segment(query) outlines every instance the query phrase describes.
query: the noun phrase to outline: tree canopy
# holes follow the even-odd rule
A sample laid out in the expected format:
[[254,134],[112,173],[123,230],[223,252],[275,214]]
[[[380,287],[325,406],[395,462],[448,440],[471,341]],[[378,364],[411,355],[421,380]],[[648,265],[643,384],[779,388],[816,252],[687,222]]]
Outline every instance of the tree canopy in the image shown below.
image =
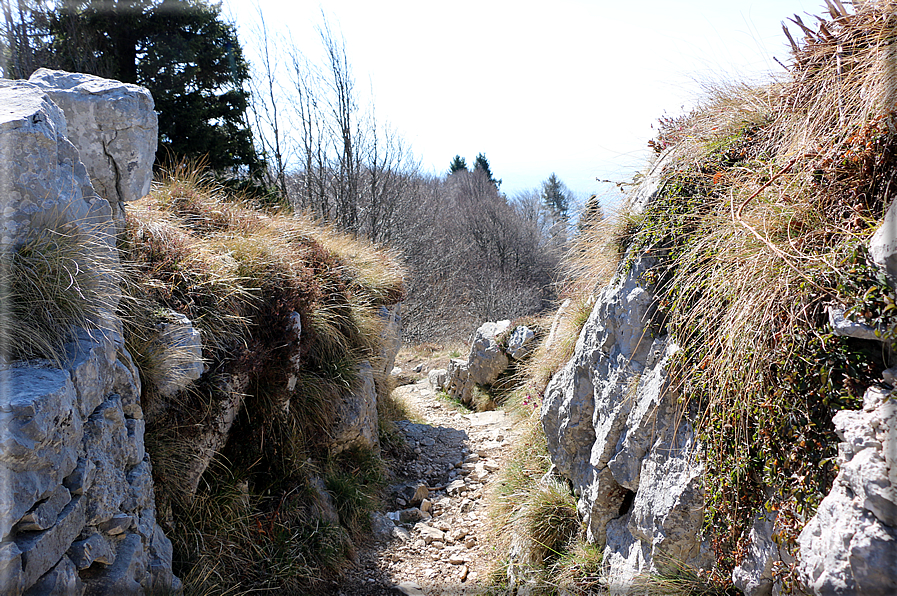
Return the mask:
[[543,203],[552,214],[556,222],[562,221],[566,222],[569,217],[569,210],[573,197],[572,193],[564,183],[557,176],[554,172],[542,184],[542,189],[541,196]]
[[[30,4],[30,10],[11,10],[9,0],[5,0],[6,73],[25,78],[39,66],[82,72],[145,86],[152,93],[159,116],[160,146],[157,161],[185,158],[204,158],[211,169],[232,174],[260,174],[264,166],[254,147],[245,116],[250,96],[245,86],[250,76],[234,26],[222,19],[220,5],[201,0],[58,0],[48,6],[39,0],[19,0],[20,4]],[[15,38],[17,32],[31,32],[31,46]]]
[[474,163],[474,171],[478,170],[482,170],[492,184],[497,188],[501,185],[501,180],[496,180],[493,175],[488,161],[484,153],[479,153],[476,157]]
[[459,155],[456,155],[451,161],[449,170],[449,174],[453,174],[459,171],[469,171],[465,159]]

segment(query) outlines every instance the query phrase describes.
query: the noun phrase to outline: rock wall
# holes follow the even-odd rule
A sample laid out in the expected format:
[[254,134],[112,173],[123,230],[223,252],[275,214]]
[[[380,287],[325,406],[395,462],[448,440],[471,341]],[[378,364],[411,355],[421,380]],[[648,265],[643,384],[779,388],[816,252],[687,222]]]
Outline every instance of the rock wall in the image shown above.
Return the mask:
[[[123,346],[120,321],[110,311],[94,330],[78,332],[66,346],[61,367],[49,361],[0,362],[0,589],[5,594],[129,594],[179,590],[180,583],[171,571],[172,546],[156,522],[151,465],[144,448],[144,422],[140,402],[140,379],[130,356]],[[113,212],[109,202],[94,191],[88,171],[68,135],[67,116],[40,86],[20,81],[0,81],[0,182],[3,200],[0,250],[12,251],[36,228],[48,222],[76,224],[82,232],[100,238],[110,253],[106,264],[116,263]],[[102,96],[96,99],[111,121],[115,109]]]
[[[580,333],[572,359],[551,380],[544,395],[540,417],[555,470],[570,482],[578,499],[577,509],[586,526],[588,540],[601,545],[610,593],[627,594],[635,575],[663,571],[665,565],[683,563],[698,568],[709,568],[714,560],[700,537],[703,518],[703,472],[700,449],[687,413],[678,412],[675,379],[670,379],[670,365],[678,349],[667,336],[655,336],[652,325],[654,296],[642,276],[653,263],[644,255],[628,255],[629,268],[620,272],[598,294],[592,313]],[[863,411],[841,411],[833,420],[842,441],[838,461],[840,471],[831,491],[802,531],[797,545],[781,545],[773,514],[757,513],[746,554],[732,576],[736,586],[750,596],[786,593],[785,586],[775,582],[773,568],[797,568],[797,589],[821,596],[897,593],[897,400],[892,392],[897,388],[897,370],[889,369],[880,386],[867,389]],[[890,279],[897,279],[897,261],[893,260],[897,208],[891,207],[881,231],[873,238],[871,252]],[[632,208],[641,212],[657,194],[668,160],[662,158],[636,191]],[[881,341],[872,329],[833,323],[836,333]],[[788,553],[799,552],[797,561]]]
[[676,416],[676,394],[669,380],[670,363],[679,349],[666,336],[654,337],[650,325],[654,297],[640,278],[650,266],[650,260],[638,260],[627,273],[620,273],[597,297],[596,304],[577,341],[573,358],[553,377],[544,394],[541,417],[552,461],[560,474],[569,480],[578,499],[577,508],[586,526],[588,541],[602,545],[611,593],[626,593],[632,577],[638,573],[655,571],[674,558],[698,566],[706,564],[706,554],[698,537],[702,518],[703,494],[698,446],[689,422]]

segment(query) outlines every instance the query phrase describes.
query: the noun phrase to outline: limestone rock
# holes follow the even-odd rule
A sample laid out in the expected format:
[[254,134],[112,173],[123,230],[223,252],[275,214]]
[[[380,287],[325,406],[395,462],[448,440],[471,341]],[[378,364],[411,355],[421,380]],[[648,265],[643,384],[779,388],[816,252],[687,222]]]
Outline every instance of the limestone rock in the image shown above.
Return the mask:
[[838,435],[843,441],[840,445],[838,461],[839,473],[829,494],[824,499],[798,538],[800,552],[798,572],[803,583],[818,596],[858,594],[897,593],[897,575],[894,571],[897,558],[897,402],[892,394],[878,387],[871,387],[865,393],[863,411],[841,411],[833,419]]
[[115,206],[118,217],[121,202],[139,199],[149,193],[158,139],[158,123],[151,94],[146,88],[86,74],[49,70],[41,67],[28,78],[30,83],[42,89],[64,112],[68,125],[68,137],[78,149],[97,192]]
[[774,565],[784,561],[791,562],[791,558],[785,549],[780,549],[775,539],[777,532],[775,521],[777,516],[776,512],[760,512],[755,518],[749,536],[748,550],[743,559],[742,563],[733,570],[732,578],[733,584],[747,596],[767,596],[782,593],[775,582]]
[[114,250],[114,230],[109,202],[97,196],[75,147],[66,136],[66,121],[63,113],[42,90],[22,81],[0,81],[0,103],[4,108],[0,113],[0,194],[3,198],[3,209],[0,221],[0,249],[5,250],[19,245],[34,227],[43,227],[48,223],[72,223],[85,233],[100,237],[109,247],[107,258],[117,260],[117,254]]
[[30,588],[25,592],[25,596],[79,596],[84,593],[84,587],[73,563],[68,557],[63,556],[59,562]]
[[54,368],[16,364],[0,370],[0,384],[4,388],[0,395],[0,469],[4,490],[0,491],[0,536],[7,536],[15,524],[40,501],[51,496],[62,482],[76,467],[82,432],[82,419],[77,414],[77,399],[75,389],[67,372]]
[[529,354],[533,348],[533,340],[535,337],[535,333],[527,327],[522,325],[515,328],[507,343],[507,354],[512,358],[516,360],[520,360]]
[[508,366],[508,360],[497,340],[497,336],[506,331],[510,325],[510,320],[495,322],[488,322],[479,327],[475,332],[468,358],[468,368],[470,379],[474,384],[485,385],[493,383]]
[[343,397],[338,408],[338,421],[333,433],[333,446],[334,452],[339,452],[352,447],[361,447],[369,449],[379,450],[378,420],[377,409],[377,396],[373,368],[369,361],[362,361],[359,365],[357,382],[351,393]]
[[379,311],[379,315],[383,323],[383,328],[381,334],[381,343],[380,360],[379,365],[383,374],[388,374],[394,367],[395,363],[395,359],[402,345],[402,325],[401,308],[399,304],[391,307],[382,306]]
[[171,310],[167,315],[169,322],[162,323],[157,326],[164,361],[161,366],[164,373],[163,378],[157,380],[158,385],[157,389],[162,397],[171,397],[194,381],[200,378],[204,371],[201,334],[187,317]]
[[688,419],[676,410],[677,396],[670,380],[670,367],[679,350],[667,337],[653,337],[651,326],[655,298],[641,279],[653,264],[649,259],[636,259],[627,273],[619,273],[597,296],[592,311],[577,340],[572,359],[553,377],[545,391],[540,414],[551,458],[558,472],[571,481],[577,498],[577,509],[586,526],[586,539],[604,547],[604,559],[611,593],[626,593],[635,574],[657,572],[669,557],[697,567],[710,565],[704,546],[698,538],[703,519],[703,487],[698,445]]
[[880,227],[871,238],[869,248],[870,255],[875,263],[884,268],[889,279],[893,285],[897,285],[897,203],[892,202],[887,211]]
[[428,382],[432,391],[436,392],[445,390],[448,379],[447,369],[435,369],[428,372]]

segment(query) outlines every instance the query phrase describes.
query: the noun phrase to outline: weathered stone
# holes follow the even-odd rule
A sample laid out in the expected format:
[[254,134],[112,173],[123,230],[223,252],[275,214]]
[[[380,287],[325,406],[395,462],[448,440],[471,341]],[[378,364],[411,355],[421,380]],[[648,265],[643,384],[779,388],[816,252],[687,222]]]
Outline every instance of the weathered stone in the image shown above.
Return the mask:
[[83,578],[86,595],[102,595],[121,594],[134,595],[146,593],[151,586],[151,578],[148,572],[148,555],[143,546],[141,535],[129,533],[118,545],[114,563],[104,570],[102,574],[92,574]]
[[82,231],[102,238],[109,247],[107,257],[116,259],[110,204],[96,195],[76,149],[66,137],[66,120],[62,112],[43,91],[25,82],[0,80],[0,103],[4,108],[0,114],[0,194],[3,198],[3,209],[0,215],[0,250],[8,250],[20,244],[34,227],[70,223]]
[[776,587],[774,571],[775,565],[784,561],[791,562],[791,558],[786,549],[781,549],[776,539],[777,530],[776,525],[777,512],[760,512],[755,518],[749,536],[749,541],[747,551],[741,563],[732,572],[732,583],[747,596],[768,596],[781,593]]
[[507,354],[517,361],[527,356],[533,350],[533,341],[535,334],[532,330],[522,325],[515,328],[508,340],[507,345]]
[[88,500],[87,510],[88,524],[97,525],[110,519],[119,512],[122,504],[130,491],[126,475],[131,450],[128,444],[128,435],[120,399],[117,395],[113,395],[99,406],[90,417],[86,425],[84,442],[87,455],[92,461],[96,469],[94,481],[85,494]]
[[115,547],[109,538],[99,533],[96,533],[85,539],[74,542],[67,552],[67,556],[71,559],[77,569],[85,569],[91,566],[94,562],[98,562],[107,565],[114,563],[115,557]]
[[415,525],[415,528],[421,535],[426,544],[430,544],[435,541],[444,542],[445,538],[444,532],[427,524],[420,522]]
[[117,536],[123,534],[134,526],[134,518],[133,516],[121,513],[117,513],[111,518],[101,523],[97,526],[100,531],[109,536]]
[[389,374],[394,367],[397,354],[401,348],[402,342],[401,336],[402,332],[402,325],[401,308],[399,304],[391,307],[382,306],[379,311],[379,315],[383,323],[383,328],[381,332],[381,346],[378,365],[382,374]]
[[72,496],[68,489],[61,485],[51,493],[49,497],[39,503],[30,511],[25,515],[17,526],[17,531],[37,531],[46,530],[56,523],[57,518],[64,508],[71,500]]
[[85,497],[74,497],[62,512],[53,527],[45,531],[22,533],[16,536],[16,544],[22,554],[23,569],[22,580],[22,586],[27,589],[33,585],[44,574],[56,565],[80,533],[85,524]]
[[91,487],[96,476],[96,467],[92,460],[86,457],[81,457],[72,473],[63,479],[63,485],[69,490],[72,495],[80,495]]
[[428,372],[428,382],[432,391],[436,392],[445,390],[448,378],[446,369],[435,369]]
[[83,335],[75,341],[66,344],[67,358],[70,372],[78,394],[79,406],[81,417],[87,419],[111,392],[114,381],[114,367],[117,357],[117,353],[111,342]]
[[163,372],[157,380],[157,390],[162,397],[170,398],[194,381],[200,378],[204,371],[201,334],[187,317],[171,310],[167,315],[168,321],[159,324],[156,328],[158,334],[159,342],[162,347],[162,362],[160,366]]
[[469,365],[467,361],[459,359],[451,359],[446,372],[447,380],[444,385],[444,391],[454,398],[459,400],[462,404],[470,404],[472,400],[472,394],[474,383],[470,376]]
[[376,540],[383,541],[387,541],[391,539],[393,535],[393,531],[396,527],[394,521],[384,514],[377,512],[373,512],[371,515],[371,535]]
[[883,267],[892,285],[897,286],[897,202],[892,201],[879,228],[871,238],[869,248],[870,255],[875,263]]
[[892,394],[878,387],[871,387],[865,393],[863,411],[841,411],[833,418],[836,430],[843,441],[840,445],[838,461],[839,473],[830,492],[820,504],[814,517],[810,519],[798,539],[800,550],[798,571],[801,580],[817,596],[897,593],[897,575],[893,572],[897,557],[897,471],[897,403]]
[[84,587],[74,564],[67,556],[63,556],[59,562],[30,588],[25,592],[25,596],[81,596],[84,592]]
[[876,341],[882,341],[881,335],[876,333],[876,330],[862,323],[856,322],[846,318],[844,309],[832,306],[829,306],[828,311],[829,321],[836,335]]
[[379,450],[378,420],[377,409],[377,397],[372,365],[367,361],[362,361],[359,366],[356,385],[350,394],[343,397],[338,408],[338,421],[333,433],[333,448],[336,453],[352,447],[360,447],[370,449]]
[[147,88],[85,74],[51,70],[40,68],[32,74],[28,81],[46,92],[65,114],[68,126],[68,137],[78,149],[98,193],[114,204],[138,199],[149,193],[158,139],[158,125],[152,97]]
[[173,545],[165,535],[162,529],[158,524],[154,524],[154,530],[148,549],[149,560],[148,564],[149,580],[149,593],[163,593],[176,595],[182,593],[182,585],[180,580],[174,576],[172,569]]
[[74,469],[77,463],[83,425],[76,409],[77,399],[74,387],[67,372],[56,368],[28,367],[25,363],[0,368],[0,476],[4,489],[0,494],[0,536],[7,536],[13,526],[40,500],[49,497]]
[[21,551],[15,543],[11,541],[0,542],[0,590],[3,594],[18,595],[22,593],[22,562]]
[[496,381],[498,377],[507,367],[509,362],[497,340],[497,336],[507,330],[510,325],[510,320],[495,322],[488,322],[479,327],[475,333],[468,357],[468,368],[470,379],[473,383],[481,385],[488,385]]

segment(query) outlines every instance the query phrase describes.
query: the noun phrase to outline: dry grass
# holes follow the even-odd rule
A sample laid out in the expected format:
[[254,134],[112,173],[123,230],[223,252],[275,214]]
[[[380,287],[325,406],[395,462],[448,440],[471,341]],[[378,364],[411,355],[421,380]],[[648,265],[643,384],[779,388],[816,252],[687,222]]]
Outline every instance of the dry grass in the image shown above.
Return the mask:
[[[133,350],[146,390],[143,397],[147,418],[147,447],[153,459],[161,507],[169,508],[177,527],[171,532],[181,573],[192,592],[212,594],[239,593],[259,589],[300,592],[335,574],[350,551],[350,535],[361,530],[379,484],[370,457],[350,454],[332,458],[329,444],[338,404],[356,385],[360,363],[365,359],[379,370],[383,307],[402,300],[404,271],[392,253],[279,210],[262,211],[250,202],[240,201],[188,163],[163,174],[150,196],[130,205],[124,248],[129,297],[123,304],[127,345]],[[154,327],[171,311],[186,315],[201,332],[207,371],[195,384],[171,398],[162,398],[152,390],[177,357],[160,344]],[[222,403],[236,391],[241,393],[242,406],[227,441],[195,494],[184,494],[186,468],[191,461],[194,435],[216,419]],[[341,523],[327,522],[308,505],[316,499],[315,476],[324,479]],[[374,375],[379,395],[389,391],[388,377]],[[303,329],[295,332],[297,315]]]
[[47,358],[60,365],[65,358],[64,345],[78,328],[88,331],[106,329],[105,321],[115,310],[119,298],[118,285],[120,278],[117,261],[113,252],[100,236],[82,230],[57,218],[41,223],[37,222],[31,235],[13,251],[0,256],[0,360]]

